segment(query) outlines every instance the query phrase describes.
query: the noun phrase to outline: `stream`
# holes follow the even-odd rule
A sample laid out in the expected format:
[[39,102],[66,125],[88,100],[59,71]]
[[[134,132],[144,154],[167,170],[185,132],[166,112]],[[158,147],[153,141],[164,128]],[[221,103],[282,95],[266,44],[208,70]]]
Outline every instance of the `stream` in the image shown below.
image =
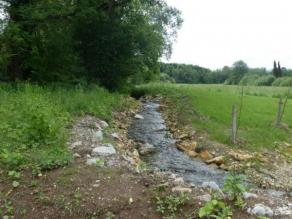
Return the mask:
[[158,110],[160,105],[158,101],[144,101],[140,113],[144,118],[135,120],[129,129],[129,136],[133,139],[140,142],[154,145],[156,149],[156,152],[150,155],[143,157],[144,161],[152,168],[157,168],[163,171],[169,171],[183,177],[186,182],[200,185],[204,182],[214,181],[220,186],[223,186],[224,179],[227,175],[225,171],[207,165],[201,161],[192,159],[183,152],[179,151],[175,145],[176,141],[172,137],[166,126],[165,122],[161,114]]

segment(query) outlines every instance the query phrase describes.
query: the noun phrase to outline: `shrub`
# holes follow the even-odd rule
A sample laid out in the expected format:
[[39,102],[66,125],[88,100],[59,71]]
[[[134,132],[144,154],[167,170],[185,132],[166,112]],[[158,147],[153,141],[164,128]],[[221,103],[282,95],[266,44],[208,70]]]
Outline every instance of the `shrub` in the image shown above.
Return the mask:
[[[1,130],[0,143],[1,147],[0,152],[0,163],[8,165],[10,167],[16,167],[29,162],[30,159],[35,159],[35,156],[31,156],[31,152],[37,150],[42,151],[46,151],[53,148],[59,148],[64,150],[63,154],[67,151],[65,147],[66,133],[65,127],[68,122],[69,117],[68,113],[64,112],[59,106],[49,101],[44,95],[36,93],[28,87],[28,88],[22,91],[8,92],[1,90],[1,97],[5,97],[0,99],[0,132]],[[42,155],[39,160],[42,160]]]
[[179,210],[180,207],[184,205],[189,198],[185,193],[181,193],[180,195],[170,195],[163,197],[161,197],[157,196],[156,198],[157,212],[161,213],[163,215],[167,215],[173,218],[175,217],[175,213]]
[[272,86],[280,86],[285,87],[286,85],[286,87],[290,86],[290,83],[292,83],[292,77],[283,77],[276,79],[272,84]]
[[252,74],[248,74],[244,76],[239,83],[239,85],[254,85],[254,82],[259,79],[259,77],[261,76]]
[[262,76],[257,79],[254,83],[254,85],[259,86],[271,86],[273,82],[274,82],[276,78],[274,76],[270,75],[266,76]]
[[66,165],[71,159],[71,154],[66,145],[66,141],[68,136],[67,129],[74,117],[84,114],[92,114],[108,121],[110,121],[113,111],[118,110],[125,106],[132,103],[131,101],[124,101],[122,96],[114,93],[110,93],[104,89],[96,86],[84,87],[72,87],[48,86],[44,87],[28,84],[0,84],[0,91],[0,167],[5,167],[9,169],[13,169],[30,168],[37,172],[41,169],[51,169],[60,166]]

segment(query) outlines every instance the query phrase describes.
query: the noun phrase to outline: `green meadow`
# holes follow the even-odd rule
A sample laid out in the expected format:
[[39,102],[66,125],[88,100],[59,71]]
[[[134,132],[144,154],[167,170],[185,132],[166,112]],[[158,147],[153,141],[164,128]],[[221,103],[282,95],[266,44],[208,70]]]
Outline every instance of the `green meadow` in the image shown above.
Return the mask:
[[[248,149],[255,150],[266,148],[272,149],[280,142],[291,142],[292,133],[290,128],[275,128],[274,125],[278,108],[279,97],[282,96],[284,102],[287,95],[289,88],[275,87],[232,86],[224,85],[193,85],[158,83],[152,84],[144,85],[139,87],[140,92],[152,95],[161,94],[168,97],[174,105],[168,109],[178,114],[181,123],[192,124],[199,133],[207,133],[210,138],[217,141],[231,145],[230,137],[231,121],[231,116],[232,106],[236,105],[239,111],[242,104],[241,112],[239,118],[239,129],[238,136],[244,147]],[[283,117],[282,122],[292,128],[292,100],[288,99],[285,112]]]

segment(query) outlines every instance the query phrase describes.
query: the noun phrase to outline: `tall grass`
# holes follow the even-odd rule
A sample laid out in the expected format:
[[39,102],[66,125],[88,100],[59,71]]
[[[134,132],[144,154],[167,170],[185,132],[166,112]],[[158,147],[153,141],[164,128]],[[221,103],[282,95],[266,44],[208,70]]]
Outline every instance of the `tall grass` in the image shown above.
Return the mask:
[[49,87],[27,84],[0,84],[0,165],[11,169],[20,168],[28,168],[51,169],[68,163],[71,159],[71,155],[65,144],[68,137],[68,127],[72,122],[74,117],[84,114],[91,114],[97,116],[110,122],[113,111],[118,110],[127,105],[123,100],[123,96],[114,93],[110,93],[104,89],[96,86],[86,87],[67,87],[53,86]]
[[[186,85],[164,84],[149,84],[138,88],[149,94],[160,94],[170,97],[174,105],[168,109],[180,114],[178,118],[192,125],[200,132],[208,133],[211,139],[228,144],[230,144],[231,110],[233,104],[240,105],[240,95],[242,88],[238,86],[212,85]],[[268,87],[244,87],[244,92],[243,107],[241,117],[239,132],[239,136],[245,143],[245,147],[250,149],[269,148],[273,148],[276,141],[291,141],[292,133],[290,128],[286,130],[274,128],[274,124],[276,117],[278,102],[278,96],[284,96],[287,92],[288,88]],[[285,114],[282,121],[292,128],[292,110],[290,101],[289,99]],[[193,111],[196,113],[191,113]]]

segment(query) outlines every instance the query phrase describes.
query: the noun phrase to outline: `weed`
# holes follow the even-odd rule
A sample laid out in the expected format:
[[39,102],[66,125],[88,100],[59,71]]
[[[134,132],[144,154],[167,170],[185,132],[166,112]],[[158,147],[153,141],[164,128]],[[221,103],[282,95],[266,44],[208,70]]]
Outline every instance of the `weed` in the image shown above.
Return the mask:
[[170,195],[163,197],[156,196],[156,201],[157,209],[156,207],[157,212],[158,212],[166,217],[174,217],[176,212],[178,211],[180,207],[184,205],[189,198],[185,193],[181,193],[180,195]]
[[13,178],[14,179],[19,179],[21,177],[21,173],[17,171],[12,170],[14,171],[9,171],[8,174],[8,176]]
[[12,217],[14,211],[14,207],[13,206],[12,201],[9,200],[5,195],[0,192],[0,215],[3,215],[3,218],[8,218],[8,219]]
[[96,159],[96,166],[99,167],[104,167],[105,163],[105,161],[101,159]]
[[63,195],[61,195],[56,198],[56,203],[59,208],[63,209],[67,212],[71,213],[72,211],[72,207],[70,202],[66,200],[65,196]]
[[74,198],[76,205],[79,205],[81,200],[81,196],[82,198],[81,193],[79,187],[74,193]]
[[223,201],[215,200],[217,199],[212,199],[212,200],[206,203],[204,207],[200,208],[199,213],[199,217],[202,218],[208,218],[225,219],[231,219],[232,215],[232,211],[230,207],[226,206],[226,205]]
[[227,194],[231,201],[234,201],[236,207],[243,208],[245,205],[243,194],[245,191],[246,193],[248,189],[243,183],[243,181],[246,179],[245,176],[241,175],[236,175],[235,173],[231,173],[226,179],[224,183],[224,186],[223,191]]
[[72,123],[73,119],[77,116],[85,114],[90,114],[109,121],[112,117],[112,112],[130,106],[134,101],[124,101],[126,98],[118,94],[110,93],[104,89],[97,86],[91,86],[87,88],[81,87],[42,87],[25,83],[13,85],[5,84],[0,84],[0,167],[4,169],[17,171],[26,168],[31,169],[34,175],[39,175],[41,170],[48,170],[66,165],[72,160],[72,155],[66,145],[68,134],[68,128]]
[[108,211],[110,212],[107,212],[106,217],[106,219],[114,219],[115,217],[115,216],[112,212]]
[[41,203],[45,206],[50,206],[54,204],[54,203],[49,196],[46,195],[42,193],[40,193],[38,198]]
[[212,194],[212,200],[206,203],[199,211],[199,217],[202,218],[206,218],[227,219],[231,219],[232,215],[232,208],[229,206],[227,206],[224,200],[226,194],[229,199],[229,201],[232,201],[234,206],[237,207],[242,208],[246,205],[245,204],[243,197],[243,193],[247,191],[247,187],[243,184],[245,177],[241,175],[236,175],[235,173],[231,173],[225,180],[224,184],[223,191]]

